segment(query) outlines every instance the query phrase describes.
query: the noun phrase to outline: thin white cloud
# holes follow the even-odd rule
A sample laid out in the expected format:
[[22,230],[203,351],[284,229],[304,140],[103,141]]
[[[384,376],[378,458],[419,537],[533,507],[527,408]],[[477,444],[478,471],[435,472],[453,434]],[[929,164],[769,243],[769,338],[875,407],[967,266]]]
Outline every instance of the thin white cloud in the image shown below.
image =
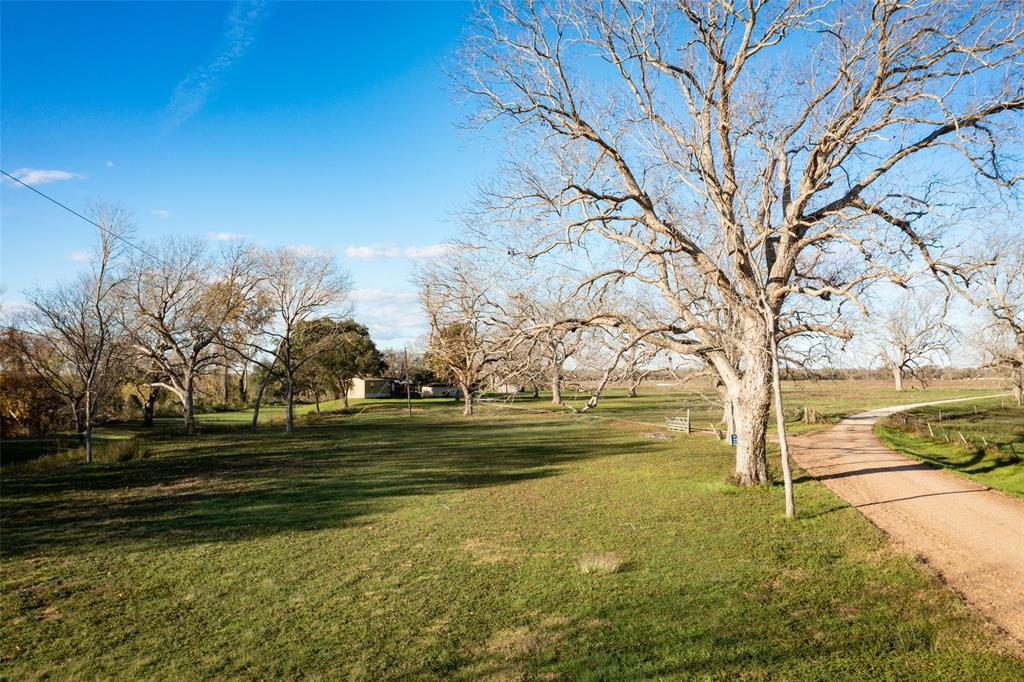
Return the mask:
[[288,250],[299,256],[333,256],[333,252],[329,249],[325,248],[302,244],[285,246]]
[[109,169],[110,168],[114,167],[114,162],[109,160],[107,162],[106,160],[106,165]]
[[153,215],[160,219],[165,220],[170,218],[171,214],[169,210],[165,209],[154,209],[152,212]]
[[0,298],[0,322],[8,323],[12,323],[20,317],[27,314],[35,308],[25,301]]
[[383,257],[397,257],[401,255],[401,251],[397,246],[391,245],[368,245],[364,246],[350,246],[345,248],[345,255],[351,258],[371,260]]
[[228,70],[242,57],[254,41],[259,27],[266,15],[267,3],[260,0],[255,2],[236,2],[230,10],[221,39],[220,49],[216,56],[208,62],[201,65],[177,84],[170,103],[164,113],[163,133],[167,134],[182,124],[203,108],[211,95],[220,87]]
[[[11,174],[26,185],[40,185],[55,182],[76,179],[81,179],[85,177],[84,175],[62,170],[46,169],[19,168]],[[18,183],[10,183],[15,185]]]
[[403,253],[408,258],[416,259],[435,258],[449,253],[454,249],[453,245],[443,243],[419,247],[411,246],[406,248]]
[[354,316],[356,320],[367,326],[374,340],[379,346],[397,348],[414,343],[427,333],[427,321],[419,306],[418,295],[415,291],[401,291],[367,288],[353,290],[350,294],[350,299],[354,304]]
[[245,239],[246,235],[234,232],[223,231],[206,232],[207,238],[217,241],[233,241]]
[[369,260],[380,258],[397,258],[402,257],[412,259],[418,259],[435,258],[450,252],[454,249],[452,244],[432,244],[434,245],[400,247],[393,244],[378,244],[346,247],[345,254],[349,258]]
[[73,251],[69,256],[69,259],[76,262],[85,262],[89,261],[91,255],[89,251],[83,250]]

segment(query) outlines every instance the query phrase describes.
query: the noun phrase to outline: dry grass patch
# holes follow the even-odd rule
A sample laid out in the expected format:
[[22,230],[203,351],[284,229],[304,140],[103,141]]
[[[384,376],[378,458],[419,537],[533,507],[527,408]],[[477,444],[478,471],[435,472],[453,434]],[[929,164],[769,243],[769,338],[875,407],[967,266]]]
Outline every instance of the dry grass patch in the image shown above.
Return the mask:
[[480,538],[471,538],[464,543],[463,549],[473,557],[474,563],[479,565],[493,564],[511,561],[515,551],[496,542]]
[[577,565],[581,573],[585,575],[596,574],[609,574],[619,572],[625,567],[626,563],[624,559],[620,555],[613,553],[604,553],[593,555],[586,555],[577,559]]

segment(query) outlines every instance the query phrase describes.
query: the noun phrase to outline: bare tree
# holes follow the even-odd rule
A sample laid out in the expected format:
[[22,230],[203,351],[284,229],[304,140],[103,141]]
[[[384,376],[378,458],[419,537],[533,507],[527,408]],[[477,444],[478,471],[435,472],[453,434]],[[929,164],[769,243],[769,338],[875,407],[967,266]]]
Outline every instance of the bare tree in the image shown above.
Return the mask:
[[53,389],[66,400],[74,418],[78,434],[85,447],[86,462],[93,462],[93,432],[98,407],[116,384],[124,362],[126,345],[116,315],[118,309],[116,291],[121,284],[120,263],[126,239],[133,229],[129,214],[122,208],[99,202],[91,210],[92,218],[98,226],[98,248],[91,261],[90,272],[70,282],[61,283],[49,290],[33,290],[26,295],[33,310],[25,322],[33,337],[20,336],[26,342],[24,355],[38,373],[46,378]]
[[472,416],[474,394],[495,371],[505,364],[503,378],[515,374],[508,365],[526,336],[509,332],[518,328],[502,306],[504,299],[494,285],[497,275],[492,271],[488,273],[480,263],[457,255],[453,255],[417,273],[416,278],[420,291],[421,304],[430,324],[427,357],[433,371],[439,378],[455,383],[463,394],[463,415]]
[[518,335],[527,336],[528,342],[520,349],[520,359],[516,364],[517,372],[532,381],[538,381],[542,375],[551,389],[552,403],[560,406],[566,365],[579,351],[585,342],[584,327],[576,324],[560,324],[564,319],[585,317],[586,302],[576,301],[570,292],[566,292],[564,284],[557,280],[542,279],[538,282],[526,282],[527,273],[520,273],[516,275],[517,290],[509,296],[507,323],[507,334],[511,337]]
[[648,305],[591,317],[590,323],[609,324],[677,353],[698,355],[719,373],[737,425],[736,480],[747,485],[768,481],[765,436],[772,396],[774,345],[801,334],[850,335],[839,320],[844,303],[859,304],[858,294],[876,279],[904,280],[920,268],[945,277],[954,273],[941,241],[942,205],[955,204],[956,190],[975,177],[1004,186],[1018,181],[1013,158],[1003,154],[1001,142],[1024,106],[1020,61],[1024,23],[1019,5],[1004,1],[965,6],[952,0],[864,3],[746,2],[566,2],[546,4],[509,0],[482,8],[465,44],[459,79],[480,124],[497,123],[511,142],[507,176],[484,193],[479,206],[478,237],[536,262],[563,263],[589,297],[610,289],[634,289]]
[[[253,400],[253,412],[250,429],[256,432],[263,399],[267,388],[274,377],[278,366],[278,360],[273,332],[276,318],[275,311],[265,287],[257,286],[246,300],[241,310],[221,332],[221,340],[224,345],[243,359],[242,382],[246,380],[246,372],[250,364],[262,370]],[[240,391],[244,403],[247,390],[245,383],[240,383]]]
[[235,243],[224,248],[213,258],[203,241],[171,239],[147,249],[150,254],[139,258],[132,269],[124,300],[126,319],[135,349],[160,378],[152,383],[173,392],[182,404],[186,431],[191,434],[196,430],[194,404],[197,379],[204,373],[221,365],[224,348],[221,342],[224,330],[235,322],[242,313],[259,280],[252,247],[244,243]]
[[913,294],[899,298],[880,318],[881,326],[876,333],[869,335],[873,343],[878,344],[878,356],[892,373],[895,391],[903,391],[906,376],[914,378],[924,384],[927,378],[922,371],[925,367],[943,358],[948,358],[958,334],[945,320],[947,310],[944,298],[933,295],[922,300],[919,295]]
[[323,314],[337,308],[343,303],[351,287],[349,275],[339,271],[333,256],[321,253],[306,253],[285,247],[266,252],[261,256],[262,272],[260,288],[273,312],[270,325],[265,332],[273,341],[272,354],[284,373],[286,405],[285,429],[288,434],[294,432],[294,383],[296,371],[327,346],[320,344],[299,344],[297,336],[303,322],[316,314]]
[[1002,234],[994,235],[985,241],[986,258],[977,267],[975,275],[975,287],[968,291],[968,298],[988,314],[989,321],[982,330],[980,347],[984,363],[1005,373],[1017,404],[1021,405],[1024,400],[1024,234]]
[[659,355],[663,353],[663,348],[647,343],[638,343],[630,348],[623,358],[622,368],[615,379],[627,385],[627,397],[631,398],[636,397],[638,388],[656,368],[653,364]]
[[609,384],[623,377],[622,363],[628,363],[640,353],[637,349],[645,345],[645,337],[634,338],[614,328],[597,327],[590,336],[592,341],[581,355],[583,360],[592,367],[602,367],[601,377],[584,406],[578,412],[585,413],[595,409]]

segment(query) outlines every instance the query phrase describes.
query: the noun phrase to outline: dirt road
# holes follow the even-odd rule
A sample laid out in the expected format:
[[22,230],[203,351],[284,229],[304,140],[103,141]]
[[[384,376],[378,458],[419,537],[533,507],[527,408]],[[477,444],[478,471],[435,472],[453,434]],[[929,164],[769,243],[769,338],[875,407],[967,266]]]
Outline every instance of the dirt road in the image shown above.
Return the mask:
[[919,405],[903,405],[865,412],[848,418],[829,430],[792,439],[792,452],[801,467],[861,512],[902,547],[925,558],[959,592],[983,614],[1015,638],[1024,643],[1024,502],[956,475],[899,455],[885,447],[872,432],[873,425],[884,416]]

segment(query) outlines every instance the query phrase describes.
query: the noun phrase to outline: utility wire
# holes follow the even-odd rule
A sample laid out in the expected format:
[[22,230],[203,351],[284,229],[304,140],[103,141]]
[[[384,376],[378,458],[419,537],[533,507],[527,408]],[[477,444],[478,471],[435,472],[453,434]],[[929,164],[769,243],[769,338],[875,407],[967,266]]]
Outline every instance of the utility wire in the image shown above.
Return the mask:
[[20,179],[1,169],[0,173],[10,179],[56,205],[96,227],[103,232],[135,249],[145,255],[170,267],[170,264],[120,235],[115,233],[57,200],[24,182]]

